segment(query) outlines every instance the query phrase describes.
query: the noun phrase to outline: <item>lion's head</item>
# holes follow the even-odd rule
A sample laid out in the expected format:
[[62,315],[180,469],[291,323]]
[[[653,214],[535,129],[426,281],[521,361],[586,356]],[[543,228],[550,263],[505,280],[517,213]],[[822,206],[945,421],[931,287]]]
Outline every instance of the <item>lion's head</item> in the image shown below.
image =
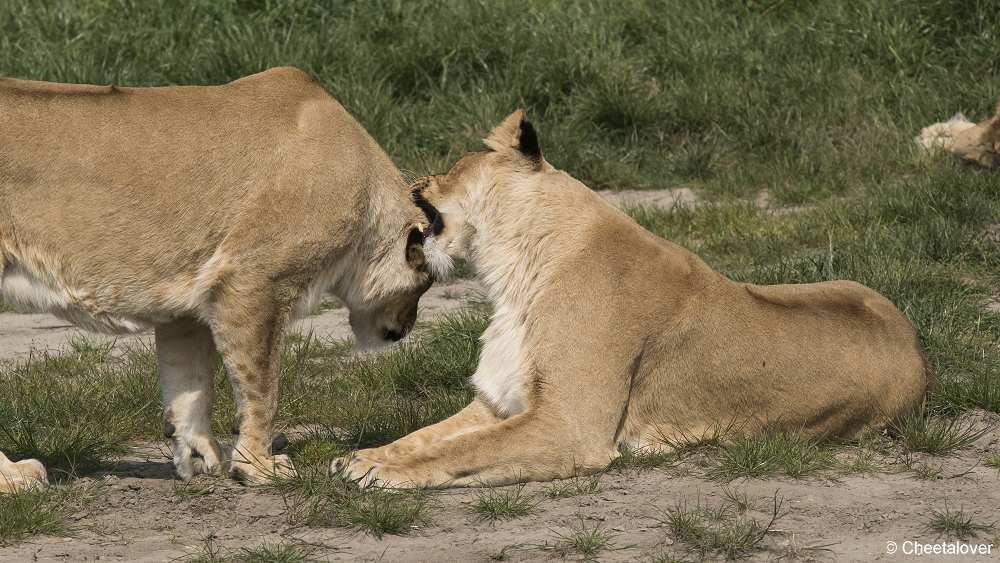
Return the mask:
[[447,257],[450,269],[450,258],[469,258],[475,229],[467,220],[470,211],[468,205],[475,201],[483,201],[473,193],[490,185],[506,182],[509,178],[498,178],[496,172],[502,170],[515,175],[519,173],[528,174],[551,168],[542,155],[535,129],[528,120],[523,110],[517,110],[491,132],[491,136],[483,141],[489,150],[469,153],[462,158],[446,173],[420,178],[412,186],[414,198],[437,210],[441,218],[440,224],[428,238],[425,247],[442,251]]
[[392,244],[385,246],[381,258],[368,265],[364,272],[358,272],[364,278],[364,283],[351,285],[367,288],[362,295],[350,291],[345,300],[350,310],[349,319],[359,348],[376,348],[398,341],[407,335],[413,327],[416,319],[419,299],[442,274],[428,258],[436,255],[433,248],[425,248],[426,234],[438,211],[426,203],[419,220],[411,221],[396,237]]

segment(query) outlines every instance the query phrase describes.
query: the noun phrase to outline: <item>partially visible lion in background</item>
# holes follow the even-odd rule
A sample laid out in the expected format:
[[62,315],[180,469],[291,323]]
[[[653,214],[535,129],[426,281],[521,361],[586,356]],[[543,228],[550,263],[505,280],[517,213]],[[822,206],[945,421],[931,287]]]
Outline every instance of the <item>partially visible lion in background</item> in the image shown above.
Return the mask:
[[915,139],[917,143],[928,149],[938,148],[952,151],[964,164],[990,169],[1000,168],[1000,103],[998,103],[994,116],[989,120],[976,124],[967,120],[961,112],[955,114],[949,121],[934,124],[924,128]]
[[[279,357],[288,320],[306,315],[327,290],[350,308],[350,322],[359,343],[368,347],[401,339],[414,325],[418,299],[433,282],[422,238],[431,218],[413,203],[407,182],[376,142],[315,79],[295,68],[276,68],[218,87],[119,88],[0,79],[0,277],[3,300],[52,313],[89,330],[118,334],[153,328],[165,411],[164,433],[171,442],[176,471],[185,481],[198,473],[231,469],[250,480],[295,473],[289,458],[270,451],[278,404]],[[221,445],[212,432],[213,377],[216,353],[221,353],[237,402],[234,447]],[[0,453],[0,491],[45,484],[45,469],[35,460],[12,463]]]
[[889,300],[861,284],[848,281],[766,286],[737,283],[716,272],[692,252],[650,233],[581,183],[544,161],[534,129],[520,110],[495,129],[486,143],[490,150],[465,155],[447,173],[418,180],[419,197],[442,213],[443,225],[433,233],[436,244],[452,257],[469,259],[495,307],[485,334],[479,365],[472,378],[477,398],[455,416],[417,431],[383,447],[358,451],[351,459],[334,461],[333,468],[362,483],[404,487],[491,486],[596,473],[619,455],[619,446],[643,449],[668,448],[668,442],[707,436],[726,426],[747,434],[767,427],[830,440],[848,440],[865,428],[880,428],[921,407],[932,379],[913,326]]

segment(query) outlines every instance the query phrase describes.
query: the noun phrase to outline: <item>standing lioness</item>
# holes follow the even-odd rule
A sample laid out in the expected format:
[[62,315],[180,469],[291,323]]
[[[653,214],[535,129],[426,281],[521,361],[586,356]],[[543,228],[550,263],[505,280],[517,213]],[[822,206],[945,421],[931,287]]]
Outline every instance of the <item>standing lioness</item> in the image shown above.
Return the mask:
[[[165,414],[165,435],[171,439],[175,466],[182,479],[229,465],[248,478],[294,472],[288,457],[271,455],[271,440],[278,403],[278,361],[288,319],[305,315],[327,289],[346,303],[357,340],[366,346],[401,339],[413,326],[419,297],[430,285],[420,234],[429,220],[413,202],[402,175],[368,133],[313,78],[295,68],[277,68],[224,85],[209,87],[119,88],[0,79],[0,276],[4,300],[49,311],[84,328],[116,334],[154,327]],[[236,394],[238,439],[233,450],[221,447],[211,430],[214,358],[220,352]],[[13,464],[0,454],[0,490],[45,482],[38,462]]]
[[726,427],[749,433],[766,426],[832,439],[848,438],[867,425],[878,427],[922,404],[931,377],[911,324],[885,297],[857,283],[842,281],[802,285],[758,286],[728,280],[686,249],[653,235],[577,181],[544,161],[532,126],[519,111],[500,125],[486,142],[491,150],[465,156],[446,174],[418,180],[419,194],[440,211],[444,222],[434,241],[449,254],[470,260],[496,306],[473,381],[478,398],[457,415],[380,448],[359,451],[346,468],[348,478],[406,487],[489,485],[567,477],[599,471],[618,455],[618,444],[642,448],[661,448],[665,440],[700,437]]

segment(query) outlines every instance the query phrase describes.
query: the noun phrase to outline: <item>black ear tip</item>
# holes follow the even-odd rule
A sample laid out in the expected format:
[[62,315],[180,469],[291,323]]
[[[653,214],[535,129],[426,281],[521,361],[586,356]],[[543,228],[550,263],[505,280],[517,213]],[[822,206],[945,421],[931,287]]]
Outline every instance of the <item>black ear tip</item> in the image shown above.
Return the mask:
[[527,156],[535,160],[541,160],[541,152],[536,131],[533,126],[527,118],[523,116],[520,123],[520,133],[518,150]]

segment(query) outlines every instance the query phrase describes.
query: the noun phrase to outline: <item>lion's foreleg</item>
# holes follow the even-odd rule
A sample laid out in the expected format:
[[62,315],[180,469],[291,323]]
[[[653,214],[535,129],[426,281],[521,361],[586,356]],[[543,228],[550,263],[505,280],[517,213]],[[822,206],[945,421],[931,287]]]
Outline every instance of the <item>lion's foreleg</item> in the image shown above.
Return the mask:
[[[373,461],[383,461],[412,452],[433,443],[445,440],[495,424],[503,420],[486,402],[477,397],[472,403],[459,412],[443,421],[420,429],[383,447],[360,450],[353,456],[353,460],[367,459]],[[333,462],[332,471],[338,471],[344,461],[339,459]]]
[[170,439],[175,466],[180,477],[186,481],[198,473],[218,471],[224,459],[222,449],[212,433],[211,420],[214,386],[215,348],[210,330],[198,321],[188,318],[157,326],[155,330],[156,351],[165,411],[164,436]]
[[475,486],[496,486],[526,481],[559,479],[594,473],[604,468],[617,455],[611,436],[599,443],[580,439],[566,423],[528,412],[487,427],[432,444],[411,453],[380,462],[365,460],[352,462],[345,473],[348,478],[360,480],[364,485],[379,484],[388,486],[425,488]]
[[243,308],[234,307],[218,316],[219,324],[214,333],[216,342],[226,367],[237,403],[238,438],[232,452],[232,470],[250,481],[260,482],[274,476],[291,476],[296,473],[288,455],[271,455],[272,437],[278,408],[279,368],[281,346],[288,316],[271,312],[267,303],[247,303]]

